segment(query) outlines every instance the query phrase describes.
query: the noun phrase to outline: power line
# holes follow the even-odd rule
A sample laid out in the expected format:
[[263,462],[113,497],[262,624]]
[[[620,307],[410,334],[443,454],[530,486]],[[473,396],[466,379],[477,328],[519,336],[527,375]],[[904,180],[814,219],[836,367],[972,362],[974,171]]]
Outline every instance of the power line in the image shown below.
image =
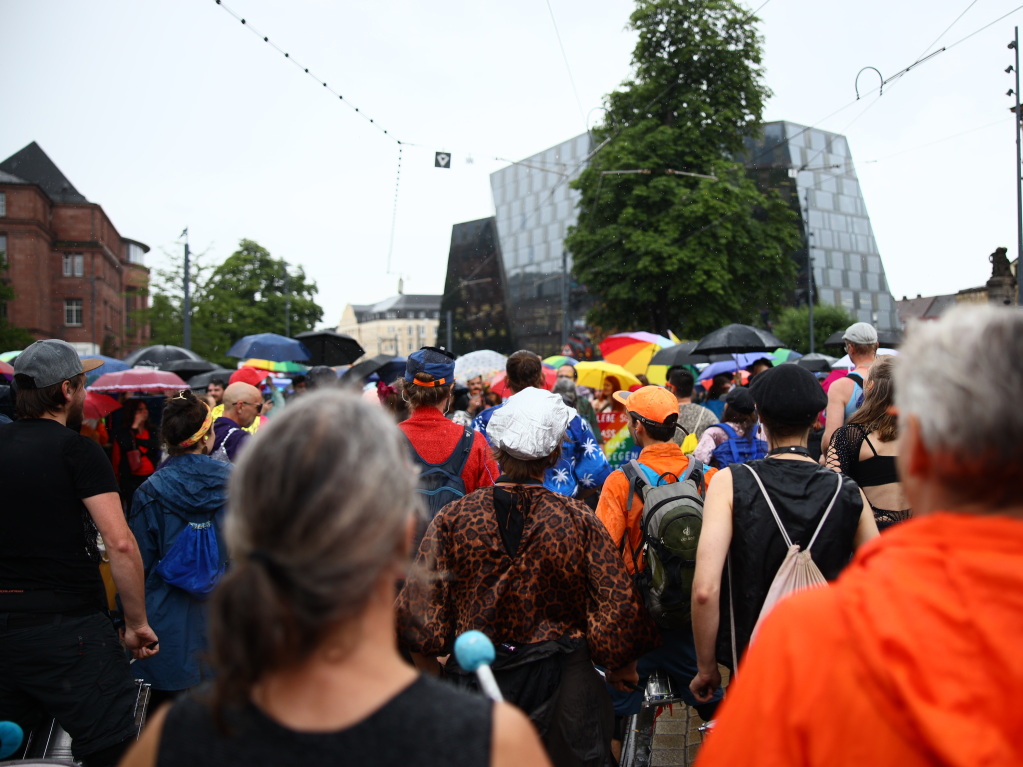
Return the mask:
[[972,0],[965,10],[961,12],[951,24],[929,44],[924,49],[918,56],[918,60],[920,58],[944,36],[976,3],[979,0]]
[[575,99],[585,126],[586,118],[566,52],[564,48],[563,44],[550,0],[547,0],[547,5],[558,44],[564,61]]
[[966,130],[925,144],[907,148],[875,159],[864,161],[864,164],[874,164],[911,152],[931,147],[932,146],[999,125],[1003,125],[1005,121],[1004,117],[1000,119],[983,125],[974,127]]

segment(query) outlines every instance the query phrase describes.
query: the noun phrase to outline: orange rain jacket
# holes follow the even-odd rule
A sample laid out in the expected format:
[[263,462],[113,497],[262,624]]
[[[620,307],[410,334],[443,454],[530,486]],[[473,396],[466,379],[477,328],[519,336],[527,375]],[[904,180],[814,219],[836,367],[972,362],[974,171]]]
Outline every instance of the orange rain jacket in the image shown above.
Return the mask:
[[715,730],[708,737],[697,765],[818,765],[832,767],[873,765],[930,766],[1023,765],[1023,521],[1006,517],[939,513],[901,524],[862,547],[854,560],[834,585],[791,597],[780,604],[762,628],[727,695]]

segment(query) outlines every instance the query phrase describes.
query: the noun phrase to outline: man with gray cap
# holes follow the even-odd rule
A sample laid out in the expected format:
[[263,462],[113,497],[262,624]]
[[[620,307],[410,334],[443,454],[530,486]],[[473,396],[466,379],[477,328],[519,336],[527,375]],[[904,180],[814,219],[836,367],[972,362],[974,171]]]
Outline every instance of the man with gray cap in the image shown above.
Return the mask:
[[98,444],[76,433],[82,420],[85,397],[85,373],[103,363],[80,359],[73,347],[60,340],[43,340],[30,345],[15,361],[18,421],[0,426],[0,485],[4,490],[4,502],[0,508],[0,720],[13,720],[27,730],[42,723],[44,715],[53,716],[72,737],[72,754],[87,766],[114,764],[136,735],[134,716],[136,690],[126,657],[105,609],[105,594],[100,574],[97,532],[102,535],[125,614],[124,643],[137,659],[157,653],[157,638],[146,619],[142,562],[136,542],[124,519],[112,466]]
[[846,377],[834,381],[829,389],[826,410],[826,424],[821,444],[822,464],[833,434],[859,407],[862,402],[864,387],[869,370],[875,359],[878,346],[878,337],[876,329],[867,322],[858,322],[848,327],[843,336],[846,351],[849,355],[855,367]]

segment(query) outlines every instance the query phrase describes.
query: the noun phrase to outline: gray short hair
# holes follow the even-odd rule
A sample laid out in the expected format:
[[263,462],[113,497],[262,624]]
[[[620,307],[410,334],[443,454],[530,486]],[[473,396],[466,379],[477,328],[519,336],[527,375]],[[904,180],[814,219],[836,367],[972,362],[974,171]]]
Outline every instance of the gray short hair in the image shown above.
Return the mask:
[[[1013,477],[1023,463],[1023,410],[1017,404],[1023,386],[1023,310],[991,306],[960,306],[952,309],[936,321],[915,323],[910,329],[896,365],[895,401],[901,416],[912,415],[919,419],[922,440],[927,450],[956,461],[955,480],[967,479],[998,483]],[[996,487],[991,490],[1001,492],[1004,488]]]

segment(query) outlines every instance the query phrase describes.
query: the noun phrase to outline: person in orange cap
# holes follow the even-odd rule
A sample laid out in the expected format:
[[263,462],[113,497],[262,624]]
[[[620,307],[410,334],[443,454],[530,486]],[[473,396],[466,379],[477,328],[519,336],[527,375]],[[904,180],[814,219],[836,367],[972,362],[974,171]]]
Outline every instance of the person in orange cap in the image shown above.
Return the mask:
[[[1023,765],[1023,709],[1015,703],[1023,692],[1023,558],[1023,509],[1018,476],[1023,460],[1023,415],[1013,408],[992,408],[990,402],[1015,402],[1023,386],[1023,313],[1014,307],[970,306],[953,308],[938,321],[913,326],[896,364],[896,403],[902,439],[898,463],[902,485],[915,516],[864,545],[834,585],[791,596],[778,604],[754,640],[698,763],[702,767],[722,765],[892,765],[905,766]],[[984,371],[985,397],[963,396],[976,388],[976,371]]]
[[[630,435],[641,450],[637,460],[647,474],[673,482],[688,476],[691,460],[673,440],[678,416],[678,401],[674,394],[663,387],[648,385],[634,391],[617,391],[612,395],[628,414]],[[689,693],[688,682],[696,672],[696,656],[691,625],[672,628],[660,628],[662,646],[642,656],[634,666],[639,683],[634,689],[625,690],[618,680],[632,669],[623,669],[609,675],[609,687],[618,720],[639,712],[647,679],[657,669],[671,676],[674,686],[690,704],[699,705],[699,711],[705,719],[711,718],[720,694],[704,706]],[[644,569],[642,524],[644,503],[623,467],[611,473],[606,481],[595,512],[607,529],[616,547],[622,554],[627,570],[633,574]],[[702,487],[712,479],[717,470],[694,462],[693,471],[703,473]]]

